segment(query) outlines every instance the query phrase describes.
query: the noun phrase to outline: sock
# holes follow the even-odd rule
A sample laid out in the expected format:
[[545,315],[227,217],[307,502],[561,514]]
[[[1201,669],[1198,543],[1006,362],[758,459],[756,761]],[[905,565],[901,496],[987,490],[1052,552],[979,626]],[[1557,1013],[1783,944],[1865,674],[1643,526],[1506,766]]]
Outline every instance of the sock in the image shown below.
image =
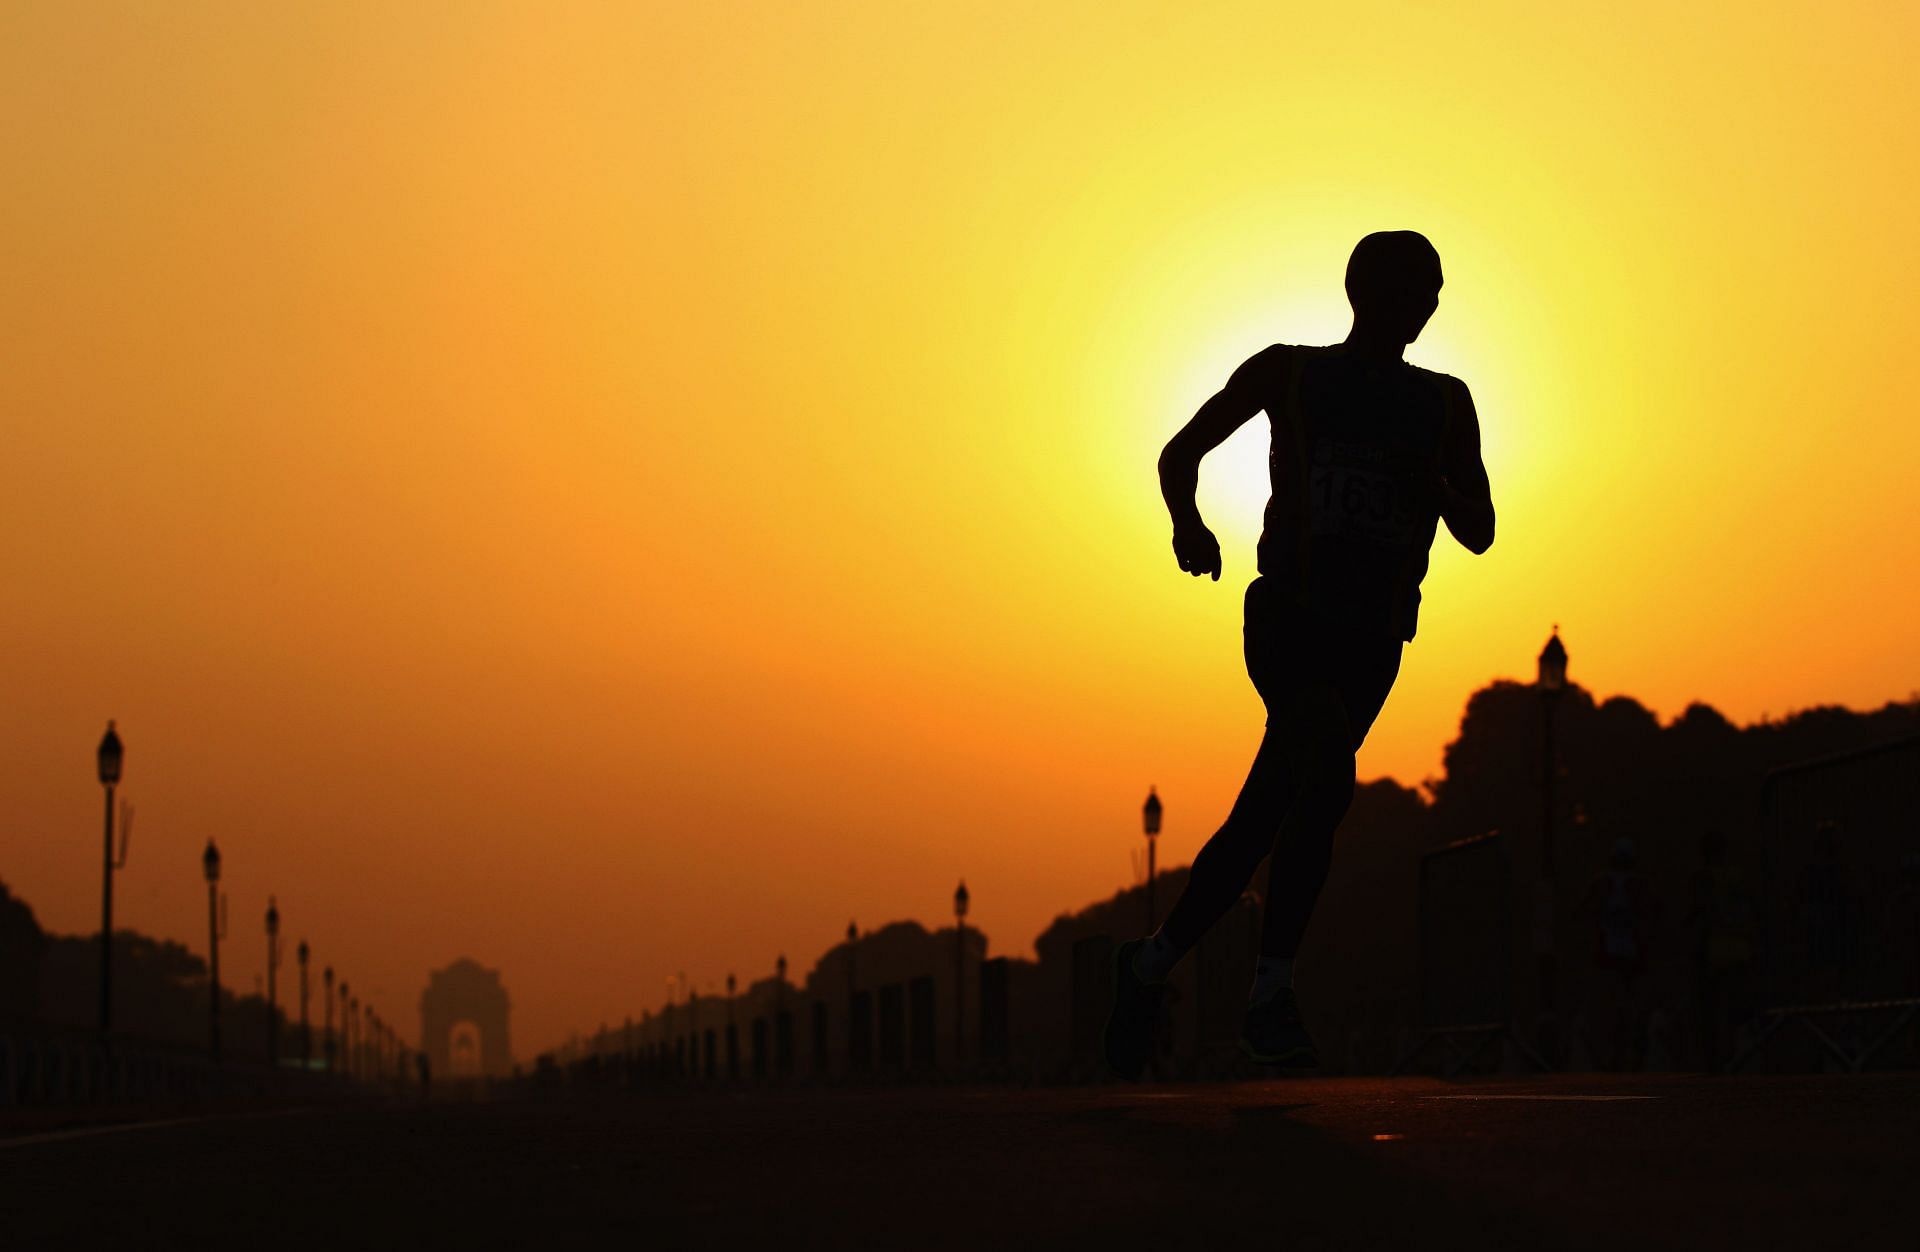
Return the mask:
[[1262,956],[1257,961],[1255,977],[1249,995],[1249,1005],[1263,1004],[1273,998],[1280,990],[1292,988],[1294,962],[1292,958],[1279,958]]
[[1136,976],[1149,983],[1160,983],[1165,981],[1182,954],[1174,949],[1161,931],[1157,931],[1144,941],[1133,957],[1133,968]]

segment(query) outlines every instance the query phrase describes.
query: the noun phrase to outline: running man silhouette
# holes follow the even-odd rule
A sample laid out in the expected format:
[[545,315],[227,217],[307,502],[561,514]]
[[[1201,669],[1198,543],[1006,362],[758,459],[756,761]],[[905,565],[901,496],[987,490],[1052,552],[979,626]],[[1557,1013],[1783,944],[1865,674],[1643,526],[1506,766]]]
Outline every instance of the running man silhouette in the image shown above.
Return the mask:
[[1421,583],[1439,520],[1470,552],[1483,553],[1494,539],[1494,516],[1471,397],[1460,380],[1409,365],[1402,356],[1436,309],[1442,276],[1438,252],[1416,231],[1368,234],[1353,250],[1344,279],[1354,319],[1346,341],[1327,347],[1275,345],[1252,356],[1168,443],[1159,460],[1161,486],[1173,523],[1172,545],[1181,570],[1221,578],[1222,551],[1194,504],[1200,459],[1263,409],[1271,420],[1270,499],[1244,608],[1244,661],[1267,710],[1266,730],[1247,779],[1226,820],[1194,859],[1187,885],[1157,932],[1116,948],[1114,1000],[1104,1039],[1108,1062],[1122,1077],[1138,1077],[1150,1060],[1165,980],[1174,966],[1242,893],[1263,857],[1272,854],[1259,957],[1240,1046],[1256,1062],[1301,1068],[1319,1064],[1292,988],[1293,961],[1330,863],[1333,835],[1353,798],[1356,754],[1397,676],[1403,643],[1414,638]]

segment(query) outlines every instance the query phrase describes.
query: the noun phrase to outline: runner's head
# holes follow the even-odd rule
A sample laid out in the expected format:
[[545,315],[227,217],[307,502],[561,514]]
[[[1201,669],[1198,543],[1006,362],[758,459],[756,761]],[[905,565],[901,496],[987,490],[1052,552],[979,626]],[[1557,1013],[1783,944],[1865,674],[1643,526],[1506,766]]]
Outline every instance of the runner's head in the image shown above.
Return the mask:
[[1416,231],[1372,232],[1357,243],[1348,263],[1344,284],[1355,315],[1356,325],[1391,341],[1406,344],[1416,339],[1435,309],[1443,279],[1439,256],[1431,243]]

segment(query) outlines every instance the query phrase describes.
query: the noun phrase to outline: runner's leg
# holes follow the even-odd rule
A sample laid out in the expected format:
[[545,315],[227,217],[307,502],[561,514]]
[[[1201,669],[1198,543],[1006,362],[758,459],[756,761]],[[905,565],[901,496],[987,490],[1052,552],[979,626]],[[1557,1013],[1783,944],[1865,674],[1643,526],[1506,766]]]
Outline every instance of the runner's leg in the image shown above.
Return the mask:
[[1185,888],[1152,941],[1145,960],[1160,977],[1238,900],[1270,848],[1292,797],[1294,745],[1289,720],[1276,712],[1276,700],[1295,687],[1287,679],[1304,638],[1298,612],[1285,612],[1271,581],[1256,577],[1245,591],[1243,605],[1243,651],[1249,675],[1268,708],[1267,727],[1249,774],[1225,822],[1196,856]]
[[1360,638],[1327,631],[1319,648],[1329,681],[1301,694],[1288,721],[1296,733],[1292,755],[1298,780],[1284,820],[1276,836],[1269,865],[1269,883],[1260,950],[1263,959],[1290,961],[1294,959],[1330,867],[1334,834],[1351,804],[1355,783],[1355,755],[1383,705],[1398,672],[1402,646],[1398,639]]
[[1303,767],[1304,778],[1272,845],[1260,954],[1264,958],[1290,961],[1295,957],[1315,903],[1330,868],[1333,835],[1351,803],[1355,781],[1354,756],[1345,750],[1344,735],[1325,744],[1327,749]]
[[1283,741],[1284,733],[1269,725],[1248,776],[1225,822],[1203,847],[1193,862],[1186,886],[1168,914],[1159,934],[1177,954],[1184,954],[1239,898],[1272,844],[1275,831],[1280,828],[1292,788]]

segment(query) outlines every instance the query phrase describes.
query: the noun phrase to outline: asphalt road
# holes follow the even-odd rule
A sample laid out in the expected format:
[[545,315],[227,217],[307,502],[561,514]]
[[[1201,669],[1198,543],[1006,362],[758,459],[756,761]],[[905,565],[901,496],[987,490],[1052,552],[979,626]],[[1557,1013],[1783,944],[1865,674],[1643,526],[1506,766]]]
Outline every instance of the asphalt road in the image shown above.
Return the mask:
[[692,1093],[381,1107],[366,1105],[171,1118],[143,1125],[79,1127],[0,1138],[0,1247],[519,1247],[628,1246],[1278,1248],[1920,1248],[1920,1075],[1851,1077],[1563,1077],[1526,1081],[1332,1079],[1188,1086]]

